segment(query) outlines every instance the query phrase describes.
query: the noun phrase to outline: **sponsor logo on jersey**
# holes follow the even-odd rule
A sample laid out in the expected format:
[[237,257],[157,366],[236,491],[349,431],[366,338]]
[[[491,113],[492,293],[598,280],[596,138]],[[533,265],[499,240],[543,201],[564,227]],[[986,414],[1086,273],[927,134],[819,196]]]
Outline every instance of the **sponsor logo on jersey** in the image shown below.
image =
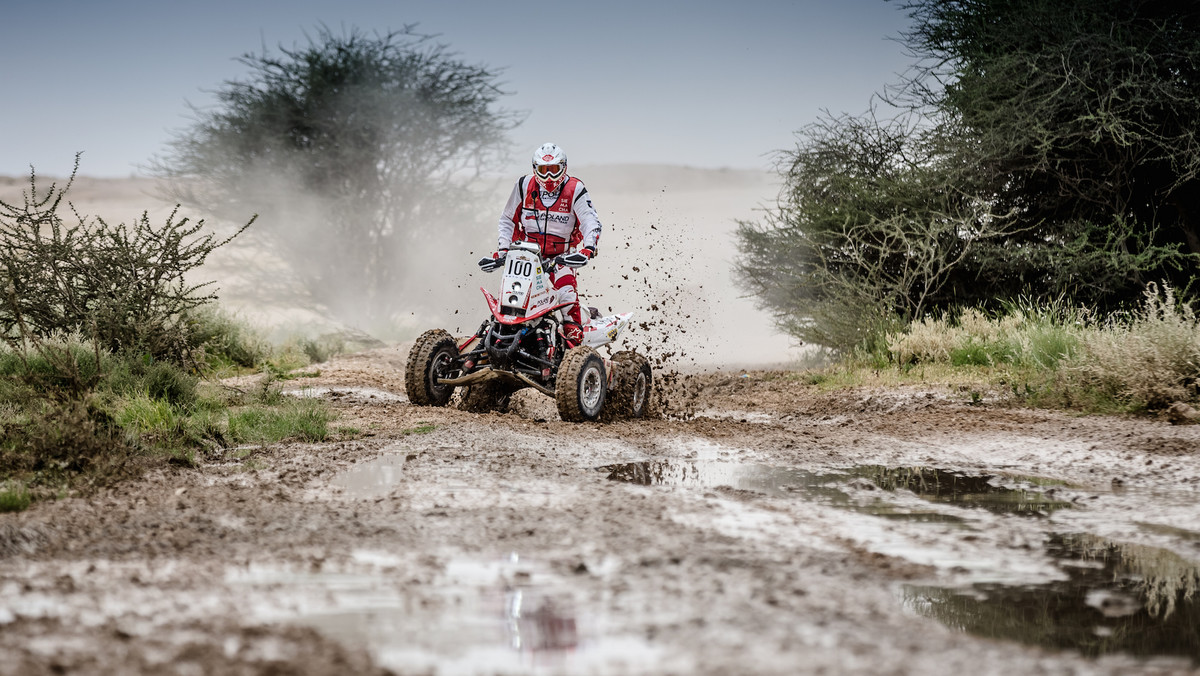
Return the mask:
[[565,225],[571,224],[571,213],[545,212],[540,212],[536,213],[530,211],[525,213],[523,219],[526,221],[543,222],[547,222]]

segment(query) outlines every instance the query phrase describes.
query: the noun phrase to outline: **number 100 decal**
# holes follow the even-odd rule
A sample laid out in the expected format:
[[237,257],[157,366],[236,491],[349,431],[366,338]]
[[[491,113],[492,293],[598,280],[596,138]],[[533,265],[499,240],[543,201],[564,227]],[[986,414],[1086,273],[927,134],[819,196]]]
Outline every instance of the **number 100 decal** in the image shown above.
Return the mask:
[[526,277],[532,276],[533,268],[533,263],[529,261],[515,260],[509,260],[507,274]]

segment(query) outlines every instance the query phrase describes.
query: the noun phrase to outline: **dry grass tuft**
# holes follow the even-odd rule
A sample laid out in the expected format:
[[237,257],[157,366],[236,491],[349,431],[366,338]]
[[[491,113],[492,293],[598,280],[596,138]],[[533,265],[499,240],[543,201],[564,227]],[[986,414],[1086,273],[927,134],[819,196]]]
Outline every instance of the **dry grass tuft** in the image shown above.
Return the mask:
[[1083,381],[1108,393],[1114,397],[1148,409],[1166,408],[1175,401],[1197,400],[1200,380],[1200,324],[1192,308],[1177,302],[1173,289],[1165,284],[1160,292],[1156,284],[1147,286],[1142,307],[1135,313],[1113,319],[1087,333],[1084,341],[1087,357],[1075,367]]
[[1179,302],[1171,286],[1149,284],[1139,310],[1101,320],[1088,311],[1056,303],[1039,307],[1028,304],[1010,306],[1004,314],[993,318],[976,309],[967,309],[956,318],[924,319],[886,337],[890,359],[903,370],[918,365],[975,366],[998,367],[1015,376],[1008,380],[1026,382],[1025,396],[1034,396],[1041,404],[1113,410],[1164,410],[1176,401],[1193,402],[1200,400],[1200,323],[1191,307]]

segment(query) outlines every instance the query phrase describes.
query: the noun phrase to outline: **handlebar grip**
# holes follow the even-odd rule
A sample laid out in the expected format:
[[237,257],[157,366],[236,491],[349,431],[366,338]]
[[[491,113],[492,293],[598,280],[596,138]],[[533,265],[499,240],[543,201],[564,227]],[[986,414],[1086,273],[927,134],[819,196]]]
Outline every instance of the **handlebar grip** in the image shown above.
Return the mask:
[[479,260],[477,264],[483,271],[488,272],[494,271],[504,263],[506,257],[502,256],[498,258],[484,257]]

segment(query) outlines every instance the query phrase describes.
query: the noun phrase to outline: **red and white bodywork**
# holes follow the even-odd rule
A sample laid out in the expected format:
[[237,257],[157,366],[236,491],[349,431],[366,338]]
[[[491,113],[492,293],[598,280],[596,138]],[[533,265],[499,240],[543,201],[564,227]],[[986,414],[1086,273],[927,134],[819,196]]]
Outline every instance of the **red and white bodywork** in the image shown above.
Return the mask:
[[[488,273],[503,267],[498,296],[481,287],[491,313],[472,337],[456,340],[443,329],[429,329],[416,340],[406,363],[405,387],[411,401],[418,405],[446,406],[456,388],[466,387],[460,404],[466,409],[481,412],[506,410],[511,394],[527,386],[554,398],[563,421],[598,421],[605,410],[618,417],[639,418],[645,416],[650,398],[652,374],[647,358],[632,350],[622,350],[606,356],[598,349],[614,343],[631,320],[633,312],[603,316],[589,308],[582,323],[570,316],[579,311],[573,287],[553,282],[587,263],[588,256],[577,253],[543,257],[544,251],[536,241],[513,241],[507,252],[478,260],[479,268]],[[608,392],[618,393],[610,402]]]
[[[560,291],[554,288],[549,271],[543,268],[540,248],[532,242],[513,242],[508,252],[498,298],[481,287],[494,319],[503,324],[512,325],[532,322],[548,314],[570,306],[574,300],[559,300]],[[586,311],[583,315],[583,345],[597,347],[614,342],[633,317],[632,312],[593,318]],[[459,349],[469,347],[468,342]]]

